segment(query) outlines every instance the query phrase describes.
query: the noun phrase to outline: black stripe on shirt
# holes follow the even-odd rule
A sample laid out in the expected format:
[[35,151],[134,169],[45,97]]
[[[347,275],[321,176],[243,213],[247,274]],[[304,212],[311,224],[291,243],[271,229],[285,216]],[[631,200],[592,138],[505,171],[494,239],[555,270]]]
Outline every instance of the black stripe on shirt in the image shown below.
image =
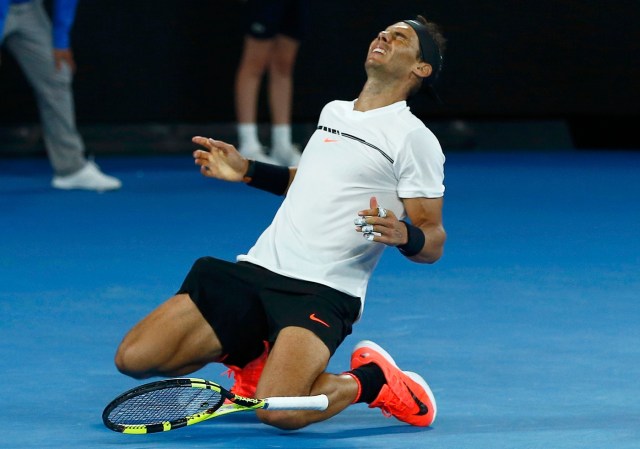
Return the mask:
[[372,144],[358,137],[345,133],[343,133],[338,130],[326,127],[318,124],[317,129],[325,131],[330,133],[335,134],[354,140],[372,148],[377,151],[390,162],[393,164],[394,160],[387,154],[383,150]]

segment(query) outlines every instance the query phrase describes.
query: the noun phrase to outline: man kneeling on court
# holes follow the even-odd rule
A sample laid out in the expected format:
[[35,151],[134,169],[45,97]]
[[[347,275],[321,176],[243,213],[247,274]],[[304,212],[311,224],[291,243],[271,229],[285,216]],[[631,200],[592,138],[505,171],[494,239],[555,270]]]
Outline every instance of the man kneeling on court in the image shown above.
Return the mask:
[[400,370],[387,352],[372,341],[359,342],[352,353],[350,370],[341,374],[325,373],[329,360],[361,315],[368,281],[385,247],[393,246],[414,263],[433,263],[441,257],[446,236],[442,223],[444,157],[437,139],[409,109],[405,100],[436,77],[441,67],[444,41],[436,26],[420,16],[391,25],[371,41],[365,63],[367,80],[356,101],[332,101],[322,110],[317,129],[306,147],[297,169],[270,165],[245,159],[230,144],[198,136],[192,141],[201,147],[193,155],[204,176],[237,182],[285,196],[273,220],[246,255],[240,255],[235,263],[205,257],[196,261],[177,294],[149,314],[126,335],[114,358],[119,371],[138,379],[154,376],[184,376],[212,362],[223,362],[235,372],[234,394],[257,397],[327,395],[330,403],[327,411],[257,411],[260,421],[284,429],[296,429],[327,419],[355,402],[363,402],[414,426],[430,426],[436,415],[436,404],[429,386],[419,374]]

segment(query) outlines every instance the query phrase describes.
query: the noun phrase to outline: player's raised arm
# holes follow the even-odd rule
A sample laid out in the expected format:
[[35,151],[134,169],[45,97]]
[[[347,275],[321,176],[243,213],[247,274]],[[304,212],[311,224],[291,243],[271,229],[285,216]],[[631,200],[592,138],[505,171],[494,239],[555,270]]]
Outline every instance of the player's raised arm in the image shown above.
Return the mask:
[[253,187],[279,195],[285,195],[297,171],[295,167],[280,166],[254,161],[243,157],[234,146],[222,141],[198,136],[192,138],[193,142],[205,148],[196,150],[193,154],[195,164],[199,165],[203,175],[233,182],[244,182]]

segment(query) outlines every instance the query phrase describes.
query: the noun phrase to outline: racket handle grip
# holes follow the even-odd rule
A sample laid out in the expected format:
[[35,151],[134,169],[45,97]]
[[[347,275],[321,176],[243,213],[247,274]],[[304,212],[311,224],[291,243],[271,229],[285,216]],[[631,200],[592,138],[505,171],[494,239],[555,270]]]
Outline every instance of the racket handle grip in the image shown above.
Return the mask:
[[322,411],[327,409],[329,403],[327,395],[322,394],[320,395],[312,396],[290,397],[274,397],[266,398],[267,406],[263,407],[266,409],[273,410],[317,410]]

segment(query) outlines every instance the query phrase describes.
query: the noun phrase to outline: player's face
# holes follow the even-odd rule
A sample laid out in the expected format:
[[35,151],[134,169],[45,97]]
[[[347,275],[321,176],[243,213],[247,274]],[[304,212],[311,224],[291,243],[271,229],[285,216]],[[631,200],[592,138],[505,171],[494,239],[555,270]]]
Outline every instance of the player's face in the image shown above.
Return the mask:
[[390,26],[385,30],[380,32],[376,38],[371,42],[364,67],[372,67],[386,65],[392,65],[409,69],[419,62],[418,54],[419,52],[419,43],[417,34],[409,25],[403,22],[399,22]]

